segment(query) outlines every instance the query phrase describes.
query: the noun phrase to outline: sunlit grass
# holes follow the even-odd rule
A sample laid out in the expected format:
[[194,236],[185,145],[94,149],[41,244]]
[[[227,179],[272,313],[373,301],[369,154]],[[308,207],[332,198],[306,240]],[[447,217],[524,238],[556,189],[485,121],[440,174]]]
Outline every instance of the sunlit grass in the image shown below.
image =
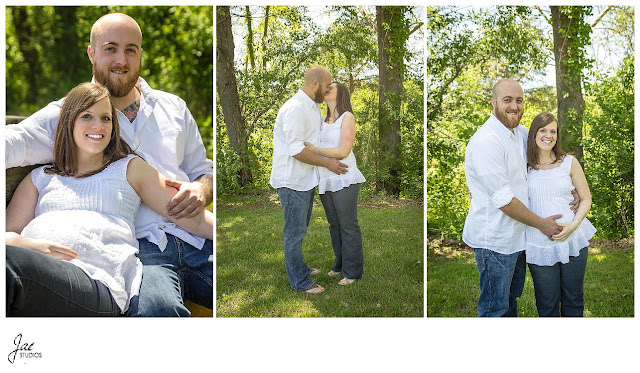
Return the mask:
[[[604,241],[595,241],[591,243],[584,285],[585,304],[584,317],[634,317],[634,254],[633,239],[620,242]],[[479,282],[474,255],[471,249],[453,244],[430,240],[427,252],[427,317],[477,317],[477,299],[479,295]],[[519,299],[519,317],[536,317],[537,313],[532,279],[528,270],[523,295]]]
[[419,204],[401,203],[392,207],[361,203],[359,207],[359,220],[363,235],[365,270],[363,279],[350,286],[341,286],[336,283],[341,279],[326,275],[334,261],[326,217],[317,196],[309,229],[303,244],[304,258],[308,265],[321,269],[321,273],[313,278],[327,290],[319,295],[309,295],[297,292],[290,288],[285,270],[282,233],[284,220],[280,204],[274,203],[272,193],[260,196],[232,197],[229,203],[218,201],[217,212],[217,317],[423,317],[424,296],[423,291],[423,207]]

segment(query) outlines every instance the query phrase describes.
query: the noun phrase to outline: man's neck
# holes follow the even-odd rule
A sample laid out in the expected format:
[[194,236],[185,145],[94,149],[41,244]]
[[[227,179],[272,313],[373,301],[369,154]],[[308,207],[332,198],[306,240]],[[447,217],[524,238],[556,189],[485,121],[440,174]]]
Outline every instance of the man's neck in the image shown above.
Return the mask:
[[134,87],[126,96],[120,97],[111,97],[114,107],[120,111],[124,110],[126,108],[135,102],[140,99],[141,95],[137,87]]

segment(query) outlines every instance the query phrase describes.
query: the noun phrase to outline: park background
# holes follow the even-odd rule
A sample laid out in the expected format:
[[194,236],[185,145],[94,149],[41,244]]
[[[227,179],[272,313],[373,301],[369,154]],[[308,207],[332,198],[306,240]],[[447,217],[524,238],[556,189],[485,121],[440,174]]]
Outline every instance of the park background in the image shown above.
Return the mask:
[[108,13],[119,12],[127,14],[137,21],[143,33],[141,75],[152,88],[175,94],[184,100],[196,121],[207,150],[208,158],[213,160],[213,6],[192,7],[166,6],[147,7],[143,6],[9,6],[5,8],[6,30],[6,115],[28,116],[48,104],[65,96],[67,92],[80,83],[90,81],[92,76],[92,66],[87,55],[91,27],[98,18]]
[[[288,6],[217,6],[217,121],[216,125],[217,225],[217,317],[253,316],[424,316],[423,180],[424,46],[423,8],[418,6],[338,6],[316,7]],[[360,169],[367,180],[360,191],[359,220],[363,235],[365,269],[363,279],[352,286],[343,287],[327,275],[333,260],[327,221],[317,195],[311,222],[303,246],[306,264],[323,270],[315,279],[327,290],[317,297],[300,294],[290,288],[285,271],[282,233],[284,219],[276,192],[268,184],[272,164],[273,130],[278,108],[301,88],[305,71],[317,63],[331,70],[334,79],[349,86],[356,122],[356,137],[353,150]]]
[[[132,369],[189,370],[204,369],[257,370],[267,372],[280,372],[290,366],[304,366],[307,372],[326,371],[328,364],[339,364],[342,370],[398,371],[431,370],[447,371],[465,369],[481,372],[491,372],[511,366],[524,373],[540,371],[540,364],[528,364],[524,351],[546,351],[543,365],[557,367],[569,367],[587,372],[609,372],[628,371],[639,364],[637,353],[637,337],[640,333],[639,319],[590,319],[587,323],[562,321],[561,331],[567,338],[549,338],[542,330],[558,330],[559,325],[552,320],[521,319],[486,322],[469,318],[427,318],[404,319],[331,319],[315,318],[300,320],[263,320],[222,318],[216,319],[191,319],[191,325],[180,319],[151,319],[144,322],[130,322],[124,330],[120,320],[73,319],[68,322],[46,318],[23,320],[0,318],[0,326],[5,354],[11,351],[12,340],[19,332],[35,344],[35,348],[45,354],[40,361],[33,361],[21,367],[4,364],[11,371],[41,372],[58,366],[69,371],[84,369],[88,366],[98,366],[103,369],[128,367]],[[487,350],[478,346],[500,346],[503,352],[500,363],[485,364]],[[336,356],[332,352],[345,346],[337,335],[356,336],[357,342],[348,346],[349,353]],[[568,341],[595,341],[586,359],[574,359],[569,356],[584,356],[585,343],[572,344]],[[309,343],[291,343],[291,338],[301,332],[309,335]],[[332,350],[326,358],[310,364],[310,350],[316,356],[328,350]],[[4,93],[6,70],[1,59],[0,85]],[[298,0],[295,5],[303,3],[314,5],[308,0]],[[5,12],[1,12],[0,22],[5,21]],[[170,4],[166,1],[158,0],[154,4]],[[86,337],[87,330],[94,334],[92,338]],[[4,224],[4,215],[0,214],[0,224]],[[0,103],[4,103],[5,97],[0,94]],[[116,356],[108,360],[104,356]]]
[[[473,251],[460,240],[470,201],[464,175],[464,155],[467,141],[491,114],[491,87],[499,78],[510,77],[521,81],[525,94],[525,109],[521,124],[528,127],[535,115],[543,111],[553,111],[561,124],[563,150],[576,156],[583,166],[592,194],[593,204],[588,218],[599,231],[591,242],[585,284],[585,316],[634,316],[634,8],[622,6],[479,7],[467,6],[427,7],[427,271],[427,316],[476,316],[479,284]],[[524,292],[520,302],[520,316],[537,316],[531,278],[528,274]]]
[[[48,104],[65,96],[67,92],[80,83],[90,81],[92,76],[92,66],[87,55],[91,27],[96,20],[105,14],[119,12],[127,14],[137,21],[142,31],[142,58],[140,75],[151,88],[175,94],[185,101],[197,124],[209,159],[213,159],[213,6],[190,7],[168,6],[147,7],[139,6],[10,6],[5,8],[6,32],[6,116],[27,117]],[[6,185],[7,203],[19,181],[32,167],[11,169],[7,172]],[[193,316],[212,316],[214,311],[187,301]],[[213,211],[212,203],[205,208]]]

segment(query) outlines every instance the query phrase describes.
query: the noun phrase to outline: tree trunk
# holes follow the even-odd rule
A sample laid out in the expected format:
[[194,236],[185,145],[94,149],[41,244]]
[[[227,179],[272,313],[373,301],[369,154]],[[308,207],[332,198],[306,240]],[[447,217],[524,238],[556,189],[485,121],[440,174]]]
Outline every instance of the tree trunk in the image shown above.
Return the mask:
[[353,72],[350,72],[349,75],[349,91],[351,94],[353,93],[355,88],[355,84],[354,79]]
[[246,45],[248,53],[247,53],[249,60],[250,65],[253,70],[255,67],[255,59],[253,45],[254,45],[253,40],[252,20],[249,6],[245,6],[245,15],[247,30],[247,41]]
[[270,6],[266,6],[265,9],[265,15],[264,26],[262,42],[262,64],[263,69],[266,69],[266,62],[267,62],[265,57],[266,51],[266,45],[268,32],[268,28],[269,14]]
[[402,7],[392,6],[376,6],[376,27],[378,40],[379,92],[379,112],[378,139],[380,143],[380,152],[378,172],[378,177],[376,184],[378,189],[386,191],[389,195],[398,196],[400,191],[400,175],[401,171],[400,154],[400,127],[401,101],[403,94],[404,53],[406,40],[408,32],[404,18],[404,11]]
[[579,21],[580,14],[574,12],[571,16],[560,6],[551,6],[554,47],[558,112],[558,120],[561,127],[562,145],[564,151],[572,153],[581,164],[583,159],[582,136],[582,120],[585,102],[582,93],[581,81],[582,77],[580,69],[570,66],[569,61],[578,57],[569,55],[569,50],[575,47],[582,47],[571,33],[567,31],[573,22]]
[[247,142],[248,134],[245,133],[245,121],[241,114],[237,84],[234,72],[234,47],[230,9],[228,6],[218,6],[216,11],[217,25],[217,66],[216,83],[230,145],[239,157],[243,166],[238,172],[240,186],[244,186],[252,182],[252,177],[248,153],[248,146]]

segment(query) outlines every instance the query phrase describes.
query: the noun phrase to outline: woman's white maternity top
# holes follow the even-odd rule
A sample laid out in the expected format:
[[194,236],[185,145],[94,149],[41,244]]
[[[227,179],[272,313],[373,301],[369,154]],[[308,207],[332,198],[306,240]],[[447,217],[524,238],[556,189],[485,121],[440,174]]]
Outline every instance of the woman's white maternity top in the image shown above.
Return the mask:
[[[576,215],[571,211],[569,204],[574,198],[571,192],[574,188],[570,175],[573,156],[565,155],[564,159],[559,167],[542,170],[531,169],[527,175],[529,198],[529,207],[531,211],[543,218],[562,213],[562,217],[556,220],[557,223],[570,223]],[[581,249],[589,245],[588,241],[596,231],[595,227],[585,218],[577,229],[564,241],[555,241],[551,240],[536,228],[526,226],[526,262],[542,266],[551,266],[557,263],[569,263],[569,256],[578,256]]]
[[[317,167],[319,175],[319,194],[323,194],[328,191],[331,192],[336,192],[353,184],[357,184],[365,182],[365,178],[357,167],[355,156],[352,149],[346,158],[339,160],[348,166],[346,173],[339,175],[323,167]],[[330,124],[325,122],[325,118],[322,119],[319,135],[319,143],[318,147],[323,148],[332,148],[339,147],[340,143],[340,137],[342,125],[342,121],[347,111],[337,118],[335,122]]]
[[101,172],[85,178],[77,178],[48,174],[44,172],[45,165],[31,172],[33,182],[39,193],[34,219],[25,227],[21,234],[26,237],[47,240],[69,247],[78,253],[78,257],[69,262],[81,268],[92,279],[100,281],[108,287],[114,299],[124,314],[128,308],[130,299],[138,294],[142,277],[142,264],[136,255],[138,251],[138,242],[135,236],[134,219],[142,200],[126,179],[127,164],[135,155],[130,155],[111,164]]

